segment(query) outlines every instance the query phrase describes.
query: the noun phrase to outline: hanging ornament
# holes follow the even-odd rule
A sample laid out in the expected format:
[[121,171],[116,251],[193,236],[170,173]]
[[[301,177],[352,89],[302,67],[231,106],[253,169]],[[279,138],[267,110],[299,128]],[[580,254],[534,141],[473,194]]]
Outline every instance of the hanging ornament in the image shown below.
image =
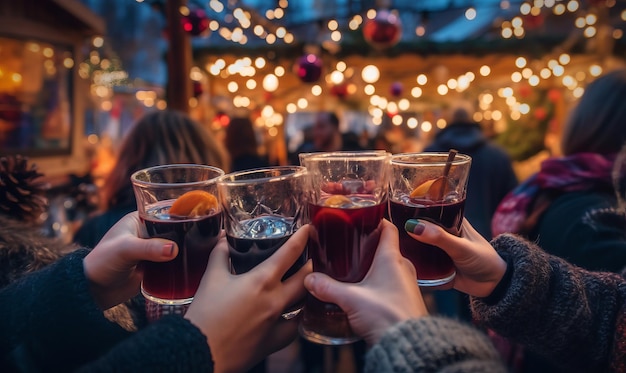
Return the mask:
[[193,97],[197,98],[203,94],[204,92],[204,88],[201,82],[199,81],[194,81],[196,80],[192,81],[193,95]]
[[401,82],[393,82],[391,85],[390,90],[390,94],[395,97],[398,97],[402,95],[403,91],[403,86]]
[[320,77],[322,73],[322,62],[320,58],[314,54],[306,54],[298,59],[296,67],[296,73],[302,82],[309,83],[316,82]]
[[548,113],[546,109],[543,107],[537,107],[534,111],[534,116],[536,120],[542,121],[546,119]]
[[518,93],[521,98],[527,98],[532,94],[532,90],[530,86],[526,84],[521,84],[518,89]]
[[560,90],[554,88],[549,90],[547,96],[549,100],[553,103],[559,102],[562,96],[562,95]]
[[199,8],[195,8],[193,9],[189,9],[189,14],[182,18],[182,25],[184,30],[188,33],[193,36],[199,36],[203,34],[208,30],[209,24],[209,19],[204,10]]
[[226,113],[222,112],[218,112],[213,119],[213,127],[215,128],[219,128],[228,126],[230,122],[230,118],[229,117]]
[[541,14],[535,15],[529,14],[524,16],[523,21],[524,26],[527,30],[531,30],[536,29],[540,27],[544,24],[544,18],[543,14],[539,13]]
[[587,0],[590,5],[598,7],[603,6],[605,6],[607,4],[606,0]]
[[344,98],[349,95],[348,84],[345,82],[341,82],[343,83],[333,85],[330,90],[331,94],[339,98]]
[[386,10],[379,10],[374,18],[366,21],[363,27],[363,36],[368,43],[376,48],[382,49],[391,47],[398,43],[401,37],[402,31],[402,27],[400,19],[394,14]]

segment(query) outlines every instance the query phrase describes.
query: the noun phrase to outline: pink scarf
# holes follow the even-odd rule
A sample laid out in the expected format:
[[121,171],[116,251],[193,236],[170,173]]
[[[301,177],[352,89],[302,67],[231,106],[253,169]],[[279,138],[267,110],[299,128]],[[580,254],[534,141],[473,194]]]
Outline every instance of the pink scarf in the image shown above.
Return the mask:
[[610,190],[612,186],[611,174],[616,154],[605,155],[593,153],[580,153],[562,158],[551,158],[542,162],[540,171],[529,178],[508,194],[500,203],[492,219],[492,226],[493,236],[503,233],[518,233],[531,212],[530,209],[541,191],[551,190],[565,192],[592,190],[599,189]]

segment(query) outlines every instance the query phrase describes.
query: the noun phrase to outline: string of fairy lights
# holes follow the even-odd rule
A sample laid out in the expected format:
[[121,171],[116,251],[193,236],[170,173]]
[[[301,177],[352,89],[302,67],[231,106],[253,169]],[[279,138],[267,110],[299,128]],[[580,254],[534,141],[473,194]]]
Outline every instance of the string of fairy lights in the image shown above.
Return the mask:
[[[190,78],[199,84],[213,84],[212,94],[221,94],[229,97],[233,108],[246,108],[258,111],[257,126],[267,128],[269,135],[278,135],[276,128],[282,125],[286,114],[316,109],[316,100],[333,95],[339,98],[361,94],[374,124],[379,126],[388,115],[394,125],[402,125],[428,132],[435,127],[446,127],[443,118],[424,119],[418,115],[397,115],[415,112],[414,104],[424,98],[426,94],[443,99],[454,92],[461,93],[473,88],[478,100],[478,109],[474,119],[501,122],[508,120],[518,120],[532,111],[529,105],[513,87],[522,84],[536,88],[544,83],[563,90],[572,98],[580,97],[589,81],[603,72],[603,59],[586,60],[584,65],[572,65],[573,58],[569,51],[556,48],[554,52],[538,58],[520,56],[514,60],[507,83],[496,89],[481,87],[490,80],[495,66],[485,64],[451,77],[442,82],[437,71],[415,72],[412,86],[383,87],[379,85],[381,75],[388,74],[375,64],[359,65],[325,54],[331,61],[324,61],[324,72],[319,80],[299,85],[299,94],[290,93],[288,102],[281,101],[279,108],[271,97],[281,93],[281,85],[287,77],[293,77],[296,62],[262,57],[216,56],[191,69]],[[499,6],[503,9],[519,6],[515,16],[509,19],[501,19],[498,26],[501,39],[523,39],[543,22],[547,16],[558,17],[568,15],[574,18],[574,26],[581,38],[592,39],[607,36],[613,40],[623,39],[622,28],[608,26],[602,14],[612,12],[617,0],[542,0],[524,1],[514,4],[507,0],[501,0]],[[210,0],[204,4],[220,18],[208,20],[207,29],[225,40],[241,46],[249,44],[251,35],[271,46],[279,43],[290,44],[298,42],[295,35],[285,26],[290,4],[287,0],[278,1],[275,7],[264,11],[250,9],[235,1]],[[99,37],[95,39],[89,61],[80,64],[79,69],[92,78],[92,92],[101,99],[101,109],[110,111],[111,81],[123,81],[123,69],[112,73],[105,65],[107,59],[97,59]],[[345,33],[358,31],[370,20],[375,20],[381,9],[369,9],[346,20],[330,19],[323,23],[323,31],[333,43],[341,43]],[[137,98],[147,106],[155,106],[162,109],[168,105],[153,92],[137,91]],[[470,5],[462,12],[467,21],[474,21],[481,9]],[[415,36],[428,35],[428,23],[416,25]],[[619,13],[619,22],[626,22],[626,9]],[[190,100],[191,108],[199,104],[198,97]],[[191,7],[181,9],[182,16],[190,14]],[[102,81],[103,72],[108,70],[107,81]],[[610,27],[609,32],[601,32],[602,27]]]

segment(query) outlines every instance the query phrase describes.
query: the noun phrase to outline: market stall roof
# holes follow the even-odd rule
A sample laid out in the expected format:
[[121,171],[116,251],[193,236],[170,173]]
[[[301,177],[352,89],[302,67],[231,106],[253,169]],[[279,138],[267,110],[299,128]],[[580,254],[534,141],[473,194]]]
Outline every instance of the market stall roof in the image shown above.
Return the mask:
[[52,0],[66,16],[62,18],[74,23],[87,34],[92,35],[104,35],[106,30],[105,21],[78,0]]
[[[482,54],[491,52],[530,53],[537,55],[545,54],[575,34],[581,34],[582,30],[575,27],[575,20],[590,9],[594,9],[601,13],[610,7],[610,12],[606,15],[614,28],[624,30],[626,22],[619,16],[626,7],[626,0],[577,0],[578,8],[558,15],[552,10],[558,5],[565,7],[572,1],[550,0],[535,1],[513,0],[432,0],[426,1],[404,0],[370,1],[340,0],[303,0],[299,1],[247,0],[223,2],[214,0],[201,5],[211,22],[212,31],[208,36],[194,38],[194,51],[196,56],[225,53],[241,55],[275,53],[285,56],[301,54],[307,46],[314,45],[320,46],[323,52],[339,56],[358,54],[368,56],[382,54],[379,49],[374,48],[365,41],[361,27],[353,29],[348,26],[357,14],[365,18],[369,9],[389,9],[397,15],[402,26],[402,34],[399,42],[394,46],[384,50],[384,54],[392,56],[405,53],[419,54],[454,53]],[[517,16],[523,20],[525,32],[523,37],[502,38],[503,23],[511,20]],[[281,26],[293,35],[293,42],[287,42],[285,38],[278,38],[270,45],[265,35],[275,32]],[[519,14],[522,4],[540,4],[541,13],[536,16]],[[335,42],[330,39],[330,32],[327,25],[330,20],[337,20],[338,30],[342,32],[341,40]],[[251,23],[248,27],[242,26],[240,18],[234,12],[237,8],[246,12]],[[580,39],[570,47],[573,51],[586,52],[584,40]],[[623,38],[613,44],[622,52],[626,50]],[[244,36],[245,42],[233,41],[233,35],[239,32]],[[261,26],[266,32],[256,35],[255,26]],[[278,8],[285,15],[279,18],[273,14]],[[474,17],[468,17],[467,9],[473,9]],[[287,5],[281,9],[280,3]]]
[[104,35],[106,30],[105,21],[88,7],[78,0],[53,0],[49,1],[29,0],[0,0],[0,32],[11,34],[22,34],[27,32],[29,28],[33,28],[37,25],[47,25],[50,29],[51,35],[62,30],[73,32],[81,36]]

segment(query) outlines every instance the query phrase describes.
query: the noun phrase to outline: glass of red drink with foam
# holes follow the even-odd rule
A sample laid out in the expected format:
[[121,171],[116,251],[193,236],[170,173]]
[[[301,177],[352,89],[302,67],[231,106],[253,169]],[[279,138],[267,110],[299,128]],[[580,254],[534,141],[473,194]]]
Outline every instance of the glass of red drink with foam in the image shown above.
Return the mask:
[[171,164],[152,167],[135,172],[131,177],[136,199],[139,216],[145,228],[144,237],[149,238],[159,237],[171,240],[177,243],[179,250],[178,255],[173,260],[166,262],[142,262],[144,273],[141,290],[146,300],[147,319],[154,320],[168,313],[184,313],[192,300],[207,266],[209,255],[217,243],[222,226],[222,213],[217,197],[216,181],[218,177],[224,175],[224,171],[216,167],[192,164]]
[[[339,281],[356,283],[364,278],[372,263],[382,228],[381,223],[387,208],[390,153],[382,151],[361,151],[356,152],[300,153],[300,162],[309,172],[308,194],[309,198],[309,212],[312,228],[308,243],[309,256],[312,260],[313,270],[324,273]],[[331,345],[347,344],[359,340],[350,327],[346,314],[335,304],[323,302],[309,294],[306,300],[300,327],[300,333],[305,339],[317,343]]]
[[438,247],[422,243],[410,237],[404,229],[406,221],[410,219],[426,220],[438,224],[452,234],[459,235],[463,218],[467,184],[471,162],[471,157],[461,154],[455,154],[452,159],[449,153],[424,153],[408,153],[392,155],[391,170],[389,208],[389,217],[399,230],[400,248],[403,255],[412,262],[416,269],[418,284],[423,287],[446,289],[455,276],[456,272],[452,261],[448,255]]

